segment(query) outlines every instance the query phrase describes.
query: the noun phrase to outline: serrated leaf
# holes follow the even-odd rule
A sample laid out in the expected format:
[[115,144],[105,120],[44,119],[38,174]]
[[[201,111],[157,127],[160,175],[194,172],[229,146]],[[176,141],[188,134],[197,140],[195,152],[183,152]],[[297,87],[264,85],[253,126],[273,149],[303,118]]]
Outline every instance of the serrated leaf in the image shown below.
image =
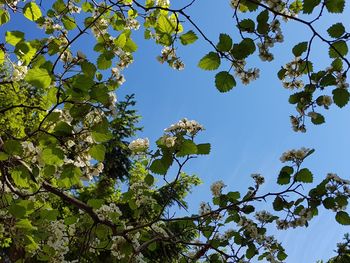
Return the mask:
[[251,33],[255,31],[255,24],[253,20],[249,19],[243,19],[243,20],[239,22],[238,27],[241,31],[246,32],[247,32]]
[[289,166],[284,166],[281,170],[278,177],[277,182],[277,183],[281,185],[285,185],[290,183],[291,175],[292,175],[294,171],[293,167]]
[[311,14],[316,6],[318,6],[321,2],[321,0],[304,0],[303,3],[303,12],[307,14]]
[[5,41],[9,44],[13,46],[17,46],[15,45],[23,40],[24,40],[24,33],[20,31],[7,31],[5,35]]
[[173,33],[175,29],[173,25],[170,20],[169,20],[167,16],[163,15],[160,15],[158,18],[157,22],[157,26],[156,28],[160,33],[171,34]]
[[210,52],[206,55],[199,61],[198,66],[199,67],[204,70],[213,70],[217,69],[220,65],[221,62],[220,59],[219,55],[215,52]]
[[191,30],[187,32],[188,33],[183,34],[180,36],[180,40],[183,45],[188,45],[194,43],[198,38],[196,34]]
[[350,225],[350,217],[348,213],[344,211],[339,211],[338,213],[337,211],[336,218],[335,216],[337,222],[342,225]]
[[169,160],[169,158],[163,159],[165,158],[160,158],[162,159],[157,159],[153,161],[149,169],[154,173],[162,175],[165,175],[167,172],[172,163],[172,160]]
[[263,10],[257,17],[257,23],[258,21],[257,29],[258,33],[262,34],[266,34],[268,32],[269,28],[269,24],[267,23],[269,18],[269,14],[268,10]]
[[231,53],[236,59],[244,59],[255,52],[256,48],[255,44],[253,40],[249,38],[246,38],[243,40],[238,44],[234,44],[232,48]]
[[277,256],[278,260],[282,261],[286,259],[288,255],[283,251],[279,251],[277,254]]
[[219,50],[223,52],[227,52],[231,50],[233,42],[230,36],[226,34],[220,34],[219,39],[219,41],[217,45],[218,50]]
[[348,90],[340,88],[337,88],[332,91],[333,96],[333,100],[336,105],[341,108],[345,106],[349,101],[350,95]]
[[72,17],[66,15],[62,17],[62,22],[64,26],[64,28],[68,30],[72,30],[77,27],[76,22],[75,24],[75,19]]
[[0,10],[0,26],[6,23],[10,20],[10,16],[7,10]]
[[327,10],[331,13],[342,13],[344,10],[345,4],[345,0],[327,0],[329,1],[325,1]]
[[298,171],[295,175],[295,180],[299,182],[310,183],[314,182],[313,181],[313,176],[310,170],[306,168],[301,169],[299,172]]
[[122,48],[125,46],[127,39],[126,35],[124,33],[120,34],[114,41],[114,44],[119,47]]
[[33,68],[29,70],[25,78],[26,81],[32,85],[36,87],[41,89],[45,89],[50,86],[51,82],[51,78],[49,73],[46,69],[38,68]]
[[197,154],[202,155],[206,155],[210,153],[211,147],[210,143],[206,143],[202,144],[197,144]]
[[48,147],[42,150],[41,157],[42,160],[45,164],[58,166],[63,164],[64,157],[64,153],[61,149],[53,147]]
[[151,174],[147,174],[145,178],[145,181],[147,185],[152,186],[154,182],[154,178]]
[[90,148],[89,153],[94,159],[101,162],[104,161],[106,148],[105,147],[104,145],[100,144],[96,145],[94,145],[94,146]]
[[325,121],[325,120],[324,116],[318,113],[314,113],[316,112],[312,113],[311,120],[312,123],[316,125],[319,125],[324,123]]
[[38,5],[34,2],[30,2],[26,4],[23,9],[23,13],[26,18],[32,21],[36,21],[37,20],[41,17],[42,17],[42,13]]
[[338,41],[332,44],[333,45],[329,47],[329,57],[332,58],[336,58],[338,57],[347,55],[348,51],[348,47],[346,42],[342,40],[340,41]]
[[21,155],[23,152],[23,148],[20,142],[16,140],[6,140],[3,146],[6,153],[12,155]]
[[225,71],[220,71],[222,72],[217,73],[215,77],[215,85],[217,89],[221,92],[226,92],[230,90],[234,87],[236,86],[236,82],[234,78],[229,72]]
[[69,188],[75,185],[79,185],[80,183],[80,178],[82,175],[82,173],[79,167],[74,166],[73,164],[68,164],[70,165],[65,165],[58,181],[58,185],[61,187]]
[[299,57],[300,56],[306,51],[307,51],[308,46],[308,42],[302,42],[298,44],[293,47],[292,51],[295,57]]
[[195,143],[191,140],[184,140],[181,145],[179,150],[176,155],[181,157],[182,156],[190,155],[192,154],[196,154],[197,152],[197,147]]
[[330,27],[329,27],[327,31],[329,35],[333,38],[338,38],[342,36],[345,32],[345,28],[342,23],[337,23],[335,24],[334,24]]
[[110,56],[106,56],[106,54],[100,54],[100,55],[97,60],[97,68],[101,70],[104,70],[110,68],[112,65],[112,60],[108,57]]

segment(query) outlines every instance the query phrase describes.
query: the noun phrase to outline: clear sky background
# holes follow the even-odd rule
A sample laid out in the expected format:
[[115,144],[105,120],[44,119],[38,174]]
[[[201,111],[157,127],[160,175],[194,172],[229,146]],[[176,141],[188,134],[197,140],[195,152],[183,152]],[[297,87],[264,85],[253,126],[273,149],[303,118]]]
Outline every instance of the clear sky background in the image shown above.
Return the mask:
[[[212,49],[201,37],[195,44],[185,47],[179,47],[178,52],[186,64],[185,71],[176,71],[156,61],[156,57],[162,49],[151,41],[144,41],[142,27],[135,35],[139,48],[135,55],[135,62],[124,72],[127,82],[116,92],[120,100],[127,94],[135,93],[137,102],[136,108],[142,117],[141,124],[145,130],[138,136],[148,137],[154,146],[154,141],[162,135],[164,128],[184,117],[196,120],[205,126],[206,130],[197,140],[204,142],[210,142],[212,146],[211,154],[192,160],[185,170],[198,175],[203,179],[204,183],[196,189],[188,199],[191,212],[197,212],[200,201],[208,201],[211,197],[209,188],[213,181],[222,180],[228,185],[227,190],[232,191],[238,190],[244,192],[252,182],[249,174],[260,173],[265,176],[267,183],[261,188],[261,193],[278,190],[276,179],[282,165],[278,159],[284,151],[303,146],[316,149],[315,153],[306,160],[305,164],[314,174],[315,184],[319,183],[329,172],[335,172],[341,177],[349,179],[350,140],[349,107],[340,109],[335,106],[325,113],[326,123],[317,127],[308,122],[308,130],[306,134],[292,132],[289,116],[296,113],[294,107],[287,102],[291,92],[283,88],[277,77],[276,73],[279,67],[292,59],[291,47],[302,41],[307,41],[311,33],[302,26],[291,22],[283,25],[285,42],[274,47],[275,60],[270,63],[262,63],[258,58],[250,59],[250,65],[261,69],[260,79],[247,86],[242,85],[238,80],[238,86],[226,94],[219,93],[214,86],[215,72],[207,72],[200,70],[197,66],[199,59]],[[314,262],[319,259],[327,259],[332,256],[337,242],[341,241],[343,235],[348,229],[337,224],[334,218],[334,213],[320,209],[320,215],[312,220],[308,228],[291,229],[287,231],[272,231],[284,245],[288,256],[286,262]],[[188,11],[192,18],[215,43],[218,39],[219,33],[223,32],[231,35],[234,40],[239,40],[232,16],[233,12],[228,1],[198,0]],[[29,38],[35,38],[38,31],[34,29],[35,24],[18,19],[0,28],[0,35],[2,40],[6,30],[23,30]],[[317,65],[324,66],[327,61],[327,50],[323,44],[317,42],[313,47],[312,56]],[[342,20],[345,25],[349,25],[349,16],[327,15],[322,18],[319,27],[326,37],[325,29],[332,24]],[[89,54],[87,44],[92,35],[81,38],[77,48]],[[271,209],[271,198],[266,204],[262,203],[261,208]],[[173,0],[177,6],[188,1]],[[184,23],[185,29],[190,29],[188,24]],[[349,7],[344,13],[349,13]]]

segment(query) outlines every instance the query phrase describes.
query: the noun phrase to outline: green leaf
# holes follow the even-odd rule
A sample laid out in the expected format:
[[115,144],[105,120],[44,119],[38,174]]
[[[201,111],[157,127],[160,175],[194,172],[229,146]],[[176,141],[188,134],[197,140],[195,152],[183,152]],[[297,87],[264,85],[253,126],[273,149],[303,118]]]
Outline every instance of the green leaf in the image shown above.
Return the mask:
[[195,143],[191,140],[184,140],[181,145],[179,150],[176,155],[181,157],[182,156],[190,155],[192,154],[196,154],[197,152],[197,147]]
[[154,177],[150,174],[147,174],[145,178],[145,181],[147,185],[152,186],[155,180],[154,181]]
[[326,2],[325,0],[327,10],[331,13],[342,13],[344,10],[345,4],[345,0],[327,0]]
[[0,26],[6,23],[10,20],[10,16],[7,10],[0,10]]
[[287,257],[288,256],[285,252],[280,250],[277,254],[277,259],[281,261],[284,261]]
[[333,100],[336,105],[341,108],[345,106],[349,101],[350,95],[348,90],[346,89],[341,88],[337,88],[332,91],[333,95]]
[[230,202],[234,202],[240,198],[240,192],[236,191],[234,192],[229,192],[227,193],[227,197]]
[[77,27],[76,23],[74,18],[70,16],[64,15],[62,18],[62,22],[64,26],[64,28],[68,30],[72,30]]
[[161,15],[158,17],[156,29],[161,33],[170,34],[172,34],[175,30],[175,28],[171,22],[168,18],[168,17],[164,15]]
[[314,112],[313,112],[311,116],[311,122],[316,125],[319,125],[324,123],[325,121],[325,120],[324,116],[318,113]]
[[5,41],[9,44],[13,46],[16,46],[16,44],[23,40],[24,40],[24,33],[20,31],[7,31],[5,35]]
[[41,157],[45,164],[58,166],[63,164],[64,157],[64,153],[61,149],[53,147],[48,147],[42,150]]
[[122,48],[124,47],[127,41],[127,39],[126,34],[123,33],[121,34],[114,40],[114,44],[119,47]]
[[281,185],[285,185],[290,183],[291,175],[292,175],[294,171],[293,167],[289,166],[284,166],[281,170],[278,177],[277,182],[277,183]]
[[301,169],[299,172],[297,172],[295,176],[295,180],[299,182],[310,183],[314,182],[313,181],[313,176],[310,170],[306,168]]
[[199,67],[204,70],[213,70],[217,69],[220,65],[221,62],[220,59],[219,55],[215,52],[210,52],[206,55],[199,61],[198,66]]
[[180,36],[180,40],[183,45],[188,45],[194,43],[198,38],[196,34],[191,30],[187,32],[188,33],[183,34]]
[[302,42],[298,44],[293,47],[292,51],[295,57],[299,57],[300,56],[306,51],[307,51],[308,46],[308,42]]
[[38,68],[33,68],[29,70],[25,78],[26,81],[32,85],[40,89],[45,89],[50,86],[51,82],[51,78],[49,73],[46,69]]
[[4,152],[0,152],[0,161],[4,161],[8,159],[9,156],[7,156],[9,155]]
[[249,19],[243,19],[243,20],[239,22],[238,27],[241,31],[245,32],[249,32],[250,33],[254,32],[255,28],[255,24],[253,20]]
[[222,52],[227,52],[231,50],[233,42],[230,36],[226,34],[220,34],[219,39],[219,41],[217,45],[217,49]]
[[98,209],[106,202],[102,199],[90,199],[87,201],[87,205],[90,206],[95,209]]
[[82,175],[82,173],[80,169],[72,164],[70,164],[64,166],[60,177],[58,181],[58,185],[61,187],[69,188],[75,185],[79,185],[80,183],[80,179]]
[[256,48],[255,44],[253,40],[249,38],[246,38],[243,40],[238,44],[234,44],[231,51],[232,55],[237,59],[244,59],[255,52]]
[[21,143],[19,141],[13,140],[7,140],[6,142],[5,140],[4,146],[3,146],[6,153],[10,155],[21,155],[23,153],[23,149]]
[[38,5],[34,2],[30,2],[26,4],[23,9],[23,13],[26,18],[32,21],[35,21],[39,19],[42,15],[41,11]]
[[102,55],[101,53],[97,60],[97,68],[101,70],[104,70],[110,68],[112,65],[112,59],[108,56],[110,55],[107,55],[103,53]]
[[162,175],[165,175],[167,172],[172,163],[172,158],[170,157],[164,156],[160,159],[157,159],[153,161],[149,169],[154,173]]
[[25,65],[28,65],[35,55],[37,50],[35,46],[35,41],[30,42],[22,41],[17,44],[16,45],[14,52],[21,61],[24,62]]
[[266,34],[268,32],[269,28],[269,24],[267,23],[269,18],[269,14],[268,10],[263,10],[257,17],[257,23],[258,21],[257,29],[258,33],[262,34]]
[[11,176],[15,184],[16,185],[20,187],[27,188],[30,186],[30,175],[28,170],[25,166],[21,165],[11,170]]
[[215,77],[215,85],[217,89],[221,92],[226,92],[230,90],[234,87],[236,86],[236,82],[234,78],[229,72],[225,71],[220,71],[222,72],[217,73]]
[[327,31],[329,35],[333,38],[338,38],[342,36],[345,32],[345,28],[342,23],[337,23],[335,24],[334,24],[330,27],[329,27]]
[[211,147],[210,143],[206,143],[202,144],[197,144],[197,154],[202,155],[206,155],[210,153]]
[[89,153],[94,159],[101,162],[104,161],[106,148],[105,147],[104,145],[100,144],[96,145],[94,145],[94,146],[90,148]]
[[321,0],[304,0],[303,3],[303,12],[307,14],[311,14],[316,6],[318,6],[321,2]]
[[339,211],[338,213],[337,211],[336,218],[335,216],[337,222],[342,225],[350,225],[350,217],[348,213],[344,211]]
[[325,208],[328,209],[333,209],[331,208],[335,207],[336,204],[334,198],[330,197],[326,197],[328,198],[325,198],[322,202]]
[[250,245],[246,251],[246,258],[249,259],[253,258],[257,253],[257,251],[255,247],[254,246],[253,244],[251,247]]
[[5,53],[1,48],[0,50],[0,65],[2,65],[5,61]]
[[329,47],[329,57],[332,58],[336,58],[338,57],[347,55],[348,51],[348,47],[345,41],[341,40],[342,41],[338,41],[332,44],[333,45]]
[[16,226],[17,228],[31,231],[32,230],[36,230],[37,228],[38,227],[34,227],[29,219],[22,219],[16,222]]
[[275,211],[279,211],[283,210],[284,204],[284,203],[283,199],[279,196],[277,196],[273,202],[273,207]]

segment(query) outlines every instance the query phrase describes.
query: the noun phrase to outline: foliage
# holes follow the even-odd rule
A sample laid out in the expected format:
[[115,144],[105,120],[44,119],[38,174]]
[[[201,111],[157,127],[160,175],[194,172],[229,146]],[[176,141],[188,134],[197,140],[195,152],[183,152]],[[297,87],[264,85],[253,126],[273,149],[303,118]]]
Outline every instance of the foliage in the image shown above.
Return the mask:
[[[298,115],[290,117],[294,131],[306,132],[305,119],[317,125],[324,123],[326,119],[317,111],[322,107],[327,110],[333,102],[339,107],[346,106],[350,98],[346,76],[350,66],[347,56],[349,35],[345,25],[341,22],[328,26],[327,37],[316,30],[315,25],[325,12],[342,14],[346,0],[298,0],[294,1],[234,0],[230,2],[240,40],[225,32],[219,34],[217,44],[209,39],[188,13],[195,0],[175,10],[167,0],[147,0],[143,3],[134,0],[104,1],[57,0],[50,3],[42,1],[0,1],[0,26],[21,19],[40,29],[36,39],[29,39],[19,25],[16,30],[6,32],[0,48],[0,170],[1,174],[0,231],[0,257],[7,262],[246,262],[252,259],[282,262],[287,258],[287,253],[280,242],[267,232],[272,224],[281,230],[307,226],[323,207],[334,212],[335,221],[343,225],[350,225],[350,217],[346,210],[350,193],[349,182],[330,172],[319,184],[306,186],[314,182],[314,175],[304,164],[304,160],[315,150],[303,148],[285,152],[280,159],[284,164],[277,178],[278,192],[260,193],[265,178],[258,174],[252,174],[253,183],[246,192],[224,191],[225,183],[217,180],[211,187],[212,199],[201,204],[198,213],[177,217],[177,210],[187,208],[186,197],[200,181],[199,177],[185,173],[185,165],[194,158],[210,154],[210,143],[198,142],[197,135],[205,129],[197,121],[184,119],[170,126],[156,142],[156,148],[152,151],[148,138],[142,138],[127,142],[139,129],[136,125],[138,117],[132,107],[135,103],[132,96],[118,103],[115,92],[124,82],[123,70],[133,62],[133,53],[138,49],[132,34],[142,26],[146,38],[164,47],[157,59],[175,69],[184,69],[184,63],[177,54],[177,45],[187,46],[202,38],[214,49],[203,56],[198,63],[198,68],[215,72],[215,85],[219,92],[227,92],[237,85],[239,79],[244,85],[259,77],[259,68],[246,68],[250,57],[257,54],[264,62],[274,59],[271,49],[275,44],[283,42],[282,21],[300,23],[312,32],[310,39],[296,44],[291,51],[291,60],[277,72],[284,88],[298,91],[290,96],[289,103],[296,105]],[[312,53],[315,38],[326,44],[330,66],[319,70]],[[77,40],[92,32],[94,57],[91,52],[84,53],[76,48]],[[258,201],[271,202],[271,211],[257,211]],[[338,252],[341,257],[348,245]]]

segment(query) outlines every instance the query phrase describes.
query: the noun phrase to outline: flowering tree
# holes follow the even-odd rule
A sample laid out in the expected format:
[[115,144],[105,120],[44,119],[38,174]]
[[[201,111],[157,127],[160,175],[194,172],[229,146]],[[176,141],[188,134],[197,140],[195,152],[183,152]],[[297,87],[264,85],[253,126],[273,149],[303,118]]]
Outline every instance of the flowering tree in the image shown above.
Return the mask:
[[[133,53],[138,48],[131,34],[142,26],[145,37],[164,47],[157,60],[179,70],[185,67],[176,52],[177,45],[189,45],[200,38],[214,48],[199,61],[198,66],[204,70],[217,70],[220,66],[230,68],[215,74],[215,86],[221,92],[227,92],[236,85],[236,78],[245,84],[259,77],[259,69],[247,67],[247,58],[257,53],[263,61],[271,61],[274,57],[269,48],[283,41],[282,21],[301,23],[312,32],[311,38],[294,46],[291,60],[277,72],[284,88],[298,91],[290,96],[289,102],[296,105],[297,115],[291,117],[293,130],[305,132],[305,121],[309,118],[314,125],[324,123],[324,117],[316,110],[321,107],[328,109],[333,102],[341,108],[350,100],[346,78],[350,63],[347,58],[349,34],[342,23],[330,24],[327,37],[320,34],[313,25],[326,13],[343,13],[345,0],[297,0],[292,2],[280,0],[232,0],[230,4],[241,40],[235,43],[228,33],[220,33],[218,43],[212,41],[189,15],[195,0],[175,9],[165,0],[139,2],[134,0],[104,1],[57,0],[53,2],[0,0],[0,26],[20,17],[42,31],[36,39],[28,39],[21,28],[4,33],[0,51],[0,124],[0,195],[0,257],[5,262],[248,262],[253,258],[275,262],[282,262],[288,257],[281,243],[266,231],[269,225],[275,225],[279,230],[306,226],[322,207],[334,211],[337,223],[350,225],[350,217],[346,210],[350,193],[349,182],[331,173],[320,183],[307,192],[302,185],[313,183],[313,173],[302,163],[315,150],[304,148],[285,152],[281,157],[282,167],[276,182],[284,188],[277,192],[262,193],[260,189],[265,179],[259,174],[252,175],[253,182],[246,192],[224,191],[225,183],[219,180],[211,186],[212,200],[201,204],[198,213],[178,217],[176,211],[187,206],[185,199],[191,189],[200,183],[200,179],[185,172],[186,164],[197,156],[210,154],[210,143],[198,142],[197,135],[205,129],[197,121],[184,119],[165,129],[163,136],[156,141],[157,149],[150,149],[148,138],[126,142],[139,129],[135,126],[138,118],[130,106],[135,105],[132,97],[117,103],[115,91],[125,81],[122,71],[133,62]],[[330,66],[319,71],[312,62],[312,48],[314,39],[319,39],[328,46]],[[75,50],[76,41],[87,33],[92,34],[93,49],[98,53],[96,61],[91,54]],[[271,211],[257,211],[256,205],[260,200],[272,203]],[[347,243],[339,253],[340,257],[346,256]],[[332,90],[332,97],[325,93],[325,87]],[[307,20],[298,17],[302,12]]]

